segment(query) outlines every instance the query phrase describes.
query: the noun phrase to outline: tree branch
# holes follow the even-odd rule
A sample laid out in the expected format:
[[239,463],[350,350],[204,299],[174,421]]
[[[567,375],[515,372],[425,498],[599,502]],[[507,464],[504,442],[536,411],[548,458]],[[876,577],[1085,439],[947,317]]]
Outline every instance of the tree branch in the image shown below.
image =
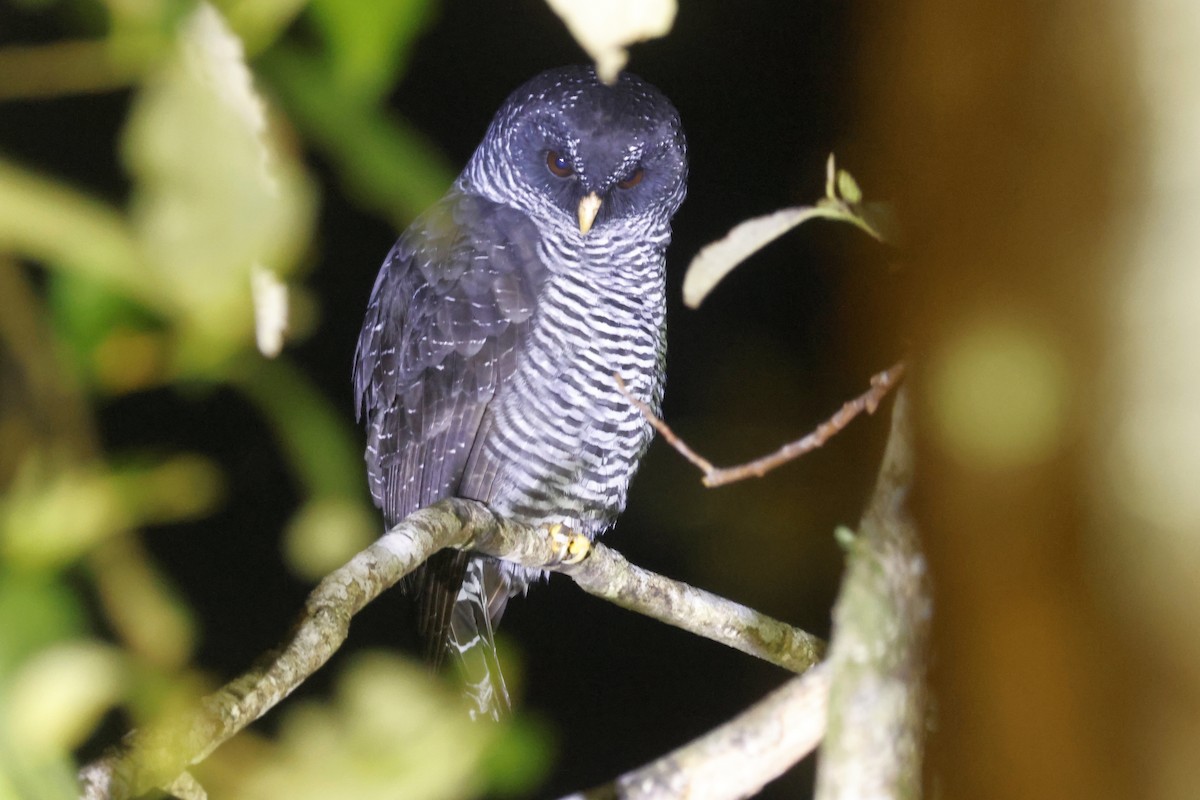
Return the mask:
[[190,715],[128,734],[122,744],[79,771],[83,798],[129,798],[167,784],[286,697],[335,653],[348,636],[351,617],[442,547],[463,547],[523,564],[567,572],[585,591],[798,672],[817,662],[823,646],[817,638],[727,600],[630,565],[618,552],[595,544],[585,561],[574,565],[556,564],[561,555],[544,529],[520,525],[499,517],[479,503],[451,498],[414,513],[319,584],[307,600],[303,614],[284,643],[258,660],[248,671],[205,698]]
[[595,543],[591,556],[579,565],[552,567],[569,575],[584,591],[618,605],[762,659],[798,674],[815,665],[823,656],[824,644],[819,638],[739,604],[687,584],[658,575],[631,564],[619,552]]
[[561,800],[662,800],[685,797],[689,800],[724,800],[751,796],[815,749],[824,733],[830,681],[829,665],[820,664],[799,677],[794,678],[730,721],[651,763],[623,775],[611,783],[566,797]]
[[816,800],[856,800],[860,798],[919,798],[925,722],[925,652],[932,607],[925,559],[919,548],[917,530],[908,507],[913,478],[912,436],[907,393],[902,390],[896,398],[890,436],[876,487],[857,534],[849,546],[848,568],[834,611],[834,629],[827,664],[834,679],[830,689],[828,729],[819,754]]

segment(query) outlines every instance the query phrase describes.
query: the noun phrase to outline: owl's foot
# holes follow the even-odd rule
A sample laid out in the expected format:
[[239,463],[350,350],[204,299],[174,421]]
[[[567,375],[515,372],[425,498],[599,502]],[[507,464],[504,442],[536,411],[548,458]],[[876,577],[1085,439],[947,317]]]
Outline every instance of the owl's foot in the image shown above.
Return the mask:
[[572,565],[580,563],[588,556],[591,550],[591,542],[589,538],[572,530],[561,523],[552,523],[544,526],[554,550],[554,557],[551,563],[555,565]]

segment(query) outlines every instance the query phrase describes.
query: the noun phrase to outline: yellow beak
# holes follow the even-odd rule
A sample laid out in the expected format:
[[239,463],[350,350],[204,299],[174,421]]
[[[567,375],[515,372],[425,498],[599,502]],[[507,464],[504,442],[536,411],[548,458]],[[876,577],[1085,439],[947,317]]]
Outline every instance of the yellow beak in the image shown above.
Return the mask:
[[602,203],[602,199],[597,194],[593,192],[581,199],[578,208],[578,220],[580,233],[586,235],[592,227]]

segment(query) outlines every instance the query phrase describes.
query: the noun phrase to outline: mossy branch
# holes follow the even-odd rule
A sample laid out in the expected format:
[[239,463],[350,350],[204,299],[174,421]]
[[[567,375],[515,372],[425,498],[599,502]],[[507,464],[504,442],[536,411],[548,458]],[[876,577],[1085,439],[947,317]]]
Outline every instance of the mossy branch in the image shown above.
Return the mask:
[[217,747],[278,704],[326,662],[347,639],[351,619],[371,601],[443,547],[464,547],[525,565],[566,572],[587,592],[798,672],[815,664],[823,650],[821,640],[735,603],[631,565],[617,552],[597,544],[579,565],[556,564],[561,555],[544,529],[517,524],[499,517],[480,503],[452,498],[416,512],[326,578],[313,591],[297,624],[281,646],[263,656],[246,672],[204,699],[190,714],[152,728],[130,733],[120,745],[79,771],[83,797],[93,800],[135,797],[154,788],[169,785],[191,765],[204,761]]

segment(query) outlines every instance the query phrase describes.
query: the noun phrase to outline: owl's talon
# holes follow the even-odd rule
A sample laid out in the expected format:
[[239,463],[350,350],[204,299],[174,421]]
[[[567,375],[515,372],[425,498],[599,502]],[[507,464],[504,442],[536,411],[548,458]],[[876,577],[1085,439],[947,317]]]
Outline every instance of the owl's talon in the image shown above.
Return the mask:
[[560,523],[553,523],[546,526],[546,532],[551,541],[554,553],[551,563],[555,565],[574,565],[580,563],[591,553],[591,540],[584,535],[576,532]]

